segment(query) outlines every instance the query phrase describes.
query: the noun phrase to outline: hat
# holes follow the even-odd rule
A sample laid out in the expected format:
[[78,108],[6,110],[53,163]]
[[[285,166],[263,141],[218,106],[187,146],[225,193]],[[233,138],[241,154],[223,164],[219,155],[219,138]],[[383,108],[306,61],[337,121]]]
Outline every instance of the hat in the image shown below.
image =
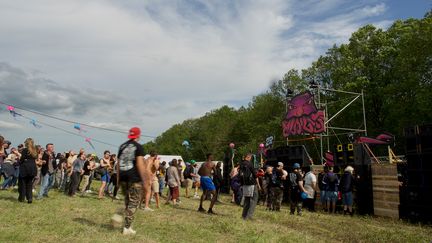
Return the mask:
[[282,162],[278,162],[278,166],[282,166],[283,168],[284,164]]
[[197,162],[194,160],[190,160],[190,164],[195,164]]
[[141,132],[140,128],[136,127],[132,127],[129,131],[128,138],[131,139],[135,139],[139,137],[141,133]]
[[345,172],[348,172],[353,173],[354,169],[352,166],[348,166],[345,168]]
[[300,167],[299,163],[295,163],[293,166],[293,169],[299,169]]
[[5,140],[4,143],[5,144],[11,145],[11,142],[7,140]]

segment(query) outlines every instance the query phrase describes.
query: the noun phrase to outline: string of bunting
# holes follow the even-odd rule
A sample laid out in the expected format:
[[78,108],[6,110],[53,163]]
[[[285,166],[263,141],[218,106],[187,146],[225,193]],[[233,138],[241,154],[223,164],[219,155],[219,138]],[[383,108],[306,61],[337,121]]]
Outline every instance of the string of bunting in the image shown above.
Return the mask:
[[119,146],[109,143],[96,139],[85,136],[80,132],[85,132],[87,131],[82,128],[81,129],[81,124],[76,123],[73,128],[79,131],[79,133],[78,134],[67,130],[42,121],[38,121],[35,119],[22,114],[17,112],[15,107],[13,106],[0,101],[1,104],[7,105],[6,109],[16,121],[18,117],[21,117],[30,121],[28,122],[34,127],[39,129],[42,128],[42,125],[61,131],[72,135],[82,137],[95,151],[95,147],[92,142],[93,141],[106,145],[111,146],[115,148]]
[[[7,106],[7,108],[11,113],[14,117],[19,116],[19,113],[16,113],[15,109],[17,109],[25,111],[42,116],[61,121],[69,123],[74,124],[74,128],[77,125],[83,125],[87,127],[102,130],[119,133],[123,134],[127,134],[129,132],[114,129],[106,128],[98,126],[88,124],[70,120],[58,117],[33,110],[23,107],[17,106],[1,101],[0,100],[0,104]],[[157,138],[154,136],[142,134],[141,135],[142,137],[155,138]],[[11,109],[13,110],[11,112],[10,108]]]

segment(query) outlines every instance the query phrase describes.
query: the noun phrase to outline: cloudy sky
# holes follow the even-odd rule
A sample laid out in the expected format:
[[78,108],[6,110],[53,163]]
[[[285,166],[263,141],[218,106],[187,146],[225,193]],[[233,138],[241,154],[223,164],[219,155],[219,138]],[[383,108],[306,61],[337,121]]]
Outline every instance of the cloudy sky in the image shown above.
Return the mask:
[[[85,141],[85,137],[91,138],[98,154],[105,149],[113,150],[126,139],[126,134],[98,129],[81,125],[84,131],[74,130],[74,124],[29,112],[30,110],[66,120],[125,132],[132,126],[140,126],[144,135],[157,136],[174,124],[179,123],[186,119],[202,116],[206,112],[224,105],[236,107],[247,104],[253,96],[266,90],[272,80],[280,79],[289,69],[306,67],[333,45],[347,42],[352,32],[366,24],[373,24],[381,28],[387,28],[395,19],[420,18],[432,7],[432,0],[390,0],[386,1],[308,0],[301,1],[287,0],[238,1],[174,0],[145,1],[139,0],[108,1],[88,0],[61,1],[47,0],[31,1],[17,0],[0,0],[0,102],[16,106],[16,111],[26,117],[12,117],[5,106],[0,103],[0,133],[15,144],[22,143],[26,137],[32,137],[40,144],[54,142],[58,151],[83,148],[93,151]],[[37,128],[30,124],[29,120],[34,119],[41,127]],[[150,141],[151,137],[143,137],[142,142]],[[99,140],[112,145],[100,144]]]

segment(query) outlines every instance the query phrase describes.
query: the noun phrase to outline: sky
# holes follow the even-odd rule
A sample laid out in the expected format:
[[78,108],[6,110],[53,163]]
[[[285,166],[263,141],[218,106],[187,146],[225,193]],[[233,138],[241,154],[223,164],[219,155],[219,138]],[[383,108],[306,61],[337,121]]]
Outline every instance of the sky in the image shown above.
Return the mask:
[[[115,152],[120,144],[127,140],[127,130],[134,125],[140,127],[144,136],[140,142],[145,143],[158,136],[173,125],[191,118],[197,118],[212,110],[225,105],[237,108],[248,104],[252,97],[266,91],[272,81],[281,79],[288,70],[306,68],[330,47],[348,42],[350,35],[360,27],[370,23],[386,30],[396,19],[421,18],[432,8],[432,0],[349,1],[345,0],[264,0],[250,1],[162,0],[156,1],[128,0],[119,1],[85,0],[64,1],[44,0],[31,1],[17,0],[0,0],[0,102],[12,105],[20,116],[12,117],[5,104],[0,104],[0,134],[17,146],[30,136],[39,144],[54,143],[57,152],[82,148],[100,154],[106,149]],[[74,128],[75,123],[80,123],[81,131]],[[93,143],[94,149],[85,139]]]

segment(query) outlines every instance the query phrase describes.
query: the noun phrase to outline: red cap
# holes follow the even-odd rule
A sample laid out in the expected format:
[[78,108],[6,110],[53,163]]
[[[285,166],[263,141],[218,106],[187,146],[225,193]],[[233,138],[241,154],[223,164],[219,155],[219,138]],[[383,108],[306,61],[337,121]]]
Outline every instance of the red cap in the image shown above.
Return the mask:
[[141,132],[140,128],[136,127],[134,127],[129,130],[128,138],[131,139],[135,139],[139,137],[140,137]]

